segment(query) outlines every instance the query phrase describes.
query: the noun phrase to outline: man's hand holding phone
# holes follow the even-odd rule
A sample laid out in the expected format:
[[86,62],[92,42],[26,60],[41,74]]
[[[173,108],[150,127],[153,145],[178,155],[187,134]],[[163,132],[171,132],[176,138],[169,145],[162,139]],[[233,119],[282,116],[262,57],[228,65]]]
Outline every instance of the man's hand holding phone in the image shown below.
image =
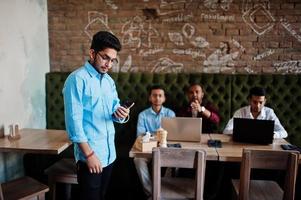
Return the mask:
[[132,101],[128,100],[124,102],[121,106],[126,108],[129,109],[133,106],[134,106],[135,103]]
[[134,106],[135,103],[132,101],[126,101],[119,107],[118,107],[114,114],[115,117],[118,118],[124,118],[128,117],[130,110],[131,107]]

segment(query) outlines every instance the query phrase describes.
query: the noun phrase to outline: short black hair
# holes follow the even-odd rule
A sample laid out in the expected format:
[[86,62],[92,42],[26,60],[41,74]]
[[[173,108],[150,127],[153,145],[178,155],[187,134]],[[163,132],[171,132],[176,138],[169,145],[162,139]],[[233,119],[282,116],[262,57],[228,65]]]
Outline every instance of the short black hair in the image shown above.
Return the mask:
[[105,31],[98,31],[93,37],[90,49],[94,49],[96,52],[101,51],[107,48],[111,48],[116,50],[117,52],[121,50],[121,44],[119,40],[116,36],[109,32]]
[[165,91],[162,85],[156,84],[157,85],[152,85],[149,90],[149,94],[151,94],[152,90],[160,89],[164,91],[165,93]]
[[251,98],[253,96],[266,96],[266,92],[265,88],[259,87],[256,86],[256,87],[251,88],[249,92],[248,98]]
[[184,90],[187,94],[189,92],[190,88],[194,87],[192,86],[197,86],[201,87],[201,88],[203,92],[204,93],[205,93],[205,89],[204,89],[203,85],[197,82],[190,82],[190,84],[188,86],[184,87]]

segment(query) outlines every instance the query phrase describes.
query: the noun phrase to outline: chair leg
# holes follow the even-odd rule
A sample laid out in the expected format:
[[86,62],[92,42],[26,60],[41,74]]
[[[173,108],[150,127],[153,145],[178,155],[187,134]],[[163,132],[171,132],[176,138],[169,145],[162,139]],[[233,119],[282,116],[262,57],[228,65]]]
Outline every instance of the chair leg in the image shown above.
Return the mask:
[[56,183],[50,176],[49,179],[48,183],[50,191],[49,192],[49,199],[51,200],[55,200],[56,198]]
[[71,199],[71,189],[72,185],[67,183],[66,184],[66,199],[69,200]]
[[38,195],[37,198],[39,200],[45,200],[45,193]]

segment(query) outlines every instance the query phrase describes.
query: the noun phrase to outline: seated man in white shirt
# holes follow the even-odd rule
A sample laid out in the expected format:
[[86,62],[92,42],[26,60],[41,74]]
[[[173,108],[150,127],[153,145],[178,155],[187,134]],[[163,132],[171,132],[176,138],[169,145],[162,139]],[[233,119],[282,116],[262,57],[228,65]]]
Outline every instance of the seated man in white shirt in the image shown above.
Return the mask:
[[274,120],[275,123],[274,128],[274,138],[285,138],[287,137],[287,133],[286,131],[281,124],[273,109],[270,108],[265,106],[266,100],[266,92],[264,88],[258,87],[254,87],[250,89],[250,90],[248,98],[249,100],[249,105],[241,108],[236,111],[231,119],[230,119],[223,132],[225,134],[232,134],[233,132],[233,118],[247,118],[251,119],[268,120]]
[[[150,90],[149,100],[151,104],[151,106],[140,113],[138,117],[137,128],[137,137],[144,134],[148,132],[152,134],[155,134],[157,130],[161,127],[161,117],[175,117],[175,113],[170,109],[163,106],[163,103],[166,101],[164,89],[158,85],[154,85]],[[147,197],[151,199],[152,189],[152,184],[148,166],[151,162],[151,159],[145,158],[134,158],[134,161],[138,176],[143,186],[144,191]]]

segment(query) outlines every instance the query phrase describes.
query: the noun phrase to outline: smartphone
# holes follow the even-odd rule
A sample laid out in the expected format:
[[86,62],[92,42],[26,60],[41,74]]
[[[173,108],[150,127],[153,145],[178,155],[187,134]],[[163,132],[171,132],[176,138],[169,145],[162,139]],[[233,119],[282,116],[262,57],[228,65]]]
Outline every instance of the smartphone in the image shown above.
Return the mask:
[[135,104],[134,101],[128,100],[125,101],[125,102],[120,105],[122,106],[129,109]]
[[222,144],[220,140],[216,140],[210,139],[208,141],[208,147],[210,147],[221,148],[222,146]]
[[176,143],[174,144],[167,144],[167,147],[180,148],[181,148],[181,144],[180,143]]
[[281,148],[285,150],[292,150],[299,151],[301,154],[301,148],[295,145],[287,144],[281,144]]

